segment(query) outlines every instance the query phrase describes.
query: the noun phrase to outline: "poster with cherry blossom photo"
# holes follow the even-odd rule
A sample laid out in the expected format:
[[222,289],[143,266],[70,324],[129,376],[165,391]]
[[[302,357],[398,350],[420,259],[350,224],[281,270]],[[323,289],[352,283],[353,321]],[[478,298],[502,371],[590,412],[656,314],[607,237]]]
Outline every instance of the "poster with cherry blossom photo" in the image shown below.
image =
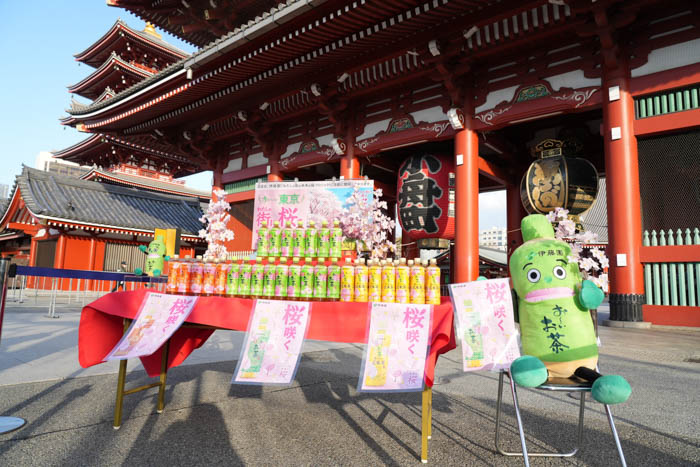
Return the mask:
[[432,305],[422,305],[395,303],[385,303],[373,302],[371,306],[367,344],[365,348],[358,392],[402,392],[419,391],[423,389],[425,366],[428,353],[432,322]]
[[250,319],[238,363],[231,384],[273,384],[286,385],[291,383],[295,376],[301,354],[301,350],[310,320],[311,304],[307,302],[274,300],[256,300],[255,307]]
[[189,316],[197,301],[198,297],[173,295],[149,292],[143,300],[139,312],[126,333],[104,360],[120,360],[151,355],[164,344]]
[[467,283],[453,284],[449,286],[454,310],[456,331],[462,345],[463,371],[471,371],[486,369],[496,371],[510,367],[511,362],[520,356],[517,330],[514,323],[513,306],[509,278],[502,279],[482,280]]
[[263,221],[267,221],[269,227],[275,221],[279,221],[282,228],[288,220],[295,229],[301,221],[307,226],[308,221],[314,221],[319,228],[324,220],[332,224],[333,220],[338,219],[347,207],[347,201],[353,194],[356,187],[361,193],[366,193],[368,198],[372,197],[374,182],[370,180],[340,180],[336,181],[298,182],[257,182],[255,188],[252,249],[257,249],[257,231]]

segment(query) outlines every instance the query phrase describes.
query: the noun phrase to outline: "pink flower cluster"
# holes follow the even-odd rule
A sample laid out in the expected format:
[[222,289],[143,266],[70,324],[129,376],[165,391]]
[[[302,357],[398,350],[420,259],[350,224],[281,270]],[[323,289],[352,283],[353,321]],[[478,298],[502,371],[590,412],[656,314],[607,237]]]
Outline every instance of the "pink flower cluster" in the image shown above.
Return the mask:
[[387,210],[387,201],[380,201],[382,190],[378,189],[374,190],[371,195],[356,188],[346,203],[348,207],[339,215],[340,225],[346,238],[356,241],[358,254],[363,247],[371,252],[371,259],[385,259],[389,252],[395,252],[395,245],[389,237],[395,227],[395,222],[391,218],[384,214],[382,210]]
[[583,249],[583,244],[595,242],[597,239],[597,234],[589,231],[576,232],[576,224],[568,216],[569,211],[558,206],[554,211],[550,211],[547,215],[548,220],[555,225],[555,238],[568,242],[572,250],[571,254],[568,258],[569,262],[574,262],[578,264],[584,279],[590,280],[603,290],[608,291],[608,274],[604,272],[604,269],[609,267],[609,260],[603,251],[598,248]]
[[204,260],[215,260],[213,259],[225,260],[227,256],[227,249],[223,242],[232,240],[235,234],[227,227],[230,219],[228,212],[230,208],[230,204],[225,199],[226,191],[217,188],[213,193],[214,196],[208,206],[207,211],[199,220],[205,224],[205,229],[199,230],[199,237],[207,240],[208,247],[204,255]]

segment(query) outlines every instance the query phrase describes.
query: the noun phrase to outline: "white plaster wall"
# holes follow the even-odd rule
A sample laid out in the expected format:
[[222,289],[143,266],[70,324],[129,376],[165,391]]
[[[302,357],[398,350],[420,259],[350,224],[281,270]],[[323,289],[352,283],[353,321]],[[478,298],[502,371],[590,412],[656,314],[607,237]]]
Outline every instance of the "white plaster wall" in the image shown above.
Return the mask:
[[435,122],[448,119],[440,106],[436,106],[430,108],[410,113],[416,123],[422,122]]
[[318,144],[319,142],[319,147],[326,146],[330,146],[331,142],[334,138],[333,134],[329,132],[329,134],[324,135],[317,138]]
[[248,161],[247,165],[249,168],[267,164],[269,159],[265,157],[262,152],[261,152],[249,155],[247,161]]
[[585,77],[582,69],[569,72],[558,75],[555,75],[546,79],[550,84],[554,92],[556,92],[563,87],[576,89],[586,87],[597,86],[601,86],[601,78],[596,78],[590,79]]
[[362,134],[356,137],[356,141],[360,141],[367,138],[371,137],[375,135],[381,131],[385,131],[392,119],[387,119],[383,120],[377,122],[366,125]]
[[240,158],[231,159],[228,164],[223,170],[223,173],[226,173],[239,170],[242,168],[242,158],[238,157]]
[[491,109],[503,101],[508,101],[508,102],[512,100],[515,92],[519,86],[514,86],[505,88],[494,91],[488,93],[485,103],[475,109],[475,113],[479,113],[483,111]]
[[631,75],[633,78],[647,75],[658,72],[693,64],[700,62],[700,39],[691,41],[662,48],[651,51],[646,64],[631,71]]

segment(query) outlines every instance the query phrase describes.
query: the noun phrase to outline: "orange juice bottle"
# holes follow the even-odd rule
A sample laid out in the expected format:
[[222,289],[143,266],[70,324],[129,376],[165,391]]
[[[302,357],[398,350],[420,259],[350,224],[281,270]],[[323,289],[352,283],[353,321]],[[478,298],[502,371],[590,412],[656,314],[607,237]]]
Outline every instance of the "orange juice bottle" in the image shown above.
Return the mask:
[[216,267],[215,284],[214,291],[215,295],[222,296],[226,295],[228,273],[231,267],[231,263],[224,261],[218,261]]
[[410,272],[410,303],[415,304],[425,304],[425,271],[418,258],[414,263],[414,260],[409,260],[408,264]]
[[357,258],[354,274],[354,302],[368,302],[368,269],[363,258]]
[[165,289],[166,293],[171,294],[177,293],[177,288],[178,274],[180,267],[180,261],[178,255],[173,255],[170,259],[168,263],[168,272],[167,281]]
[[191,264],[192,266],[191,258],[188,254],[182,262],[181,260],[177,281],[177,294],[182,295],[188,295],[191,293],[190,282]]
[[354,282],[354,267],[351,258],[347,257],[349,258],[345,258],[344,262],[341,268],[341,278],[340,301],[345,302],[353,302]]
[[430,259],[430,265],[426,269],[426,303],[429,304],[439,305],[441,300],[440,283],[440,270],[435,259]]
[[409,303],[410,270],[407,264],[406,258],[400,258],[399,264],[396,268],[396,303]]
[[382,295],[381,302],[393,303],[395,301],[396,279],[396,269],[392,260],[387,260],[382,267]]
[[381,302],[382,278],[382,269],[379,260],[371,260],[369,265],[368,280],[368,302]]
[[210,296],[215,294],[215,289],[217,266],[217,260],[212,261],[205,261],[203,267],[203,295]]
[[192,295],[202,295],[203,291],[203,264],[201,255],[197,255],[196,258],[191,265],[190,272],[190,290]]

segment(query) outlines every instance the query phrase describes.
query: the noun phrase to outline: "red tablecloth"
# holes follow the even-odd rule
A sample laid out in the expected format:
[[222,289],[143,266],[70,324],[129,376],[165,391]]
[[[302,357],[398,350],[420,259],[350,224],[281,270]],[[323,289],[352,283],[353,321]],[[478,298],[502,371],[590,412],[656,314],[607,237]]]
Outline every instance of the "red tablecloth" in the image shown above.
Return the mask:
[[[110,293],[84,307],[82,311],[79,329],[79,362],[84,368],[101,363],[122,337],[123,331],[122,318],[135,318],[147,290],[141,290]],[[334,342],[365,343],[369,307],[367,303],[318,302],[313,304],[307,338]],[[254,305],[253,299],[214,297],[200,297],[186,322],[208,325],[232,330],[245,331]],[[426,366],[425,383],[432,387],[437,356],[456,347],[453,329],[453,313],[449,298],[443,298],[443,303],[434,307],[430,349]],[[206,342],[213,330],[181,327],[171,338],[168,368],[179,365],[195,350]],[[156,353],[140,359],[150,377],[160,374],[161,348]]]

